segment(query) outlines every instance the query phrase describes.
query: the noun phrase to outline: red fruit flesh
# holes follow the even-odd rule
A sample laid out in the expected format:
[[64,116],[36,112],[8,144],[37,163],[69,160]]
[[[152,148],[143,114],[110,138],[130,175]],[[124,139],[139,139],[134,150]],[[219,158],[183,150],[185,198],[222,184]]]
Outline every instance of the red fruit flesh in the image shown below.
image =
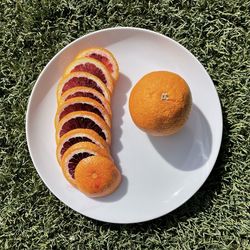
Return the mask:
[[62,90],[62,94],[69,89],[74,88],[72,87],[77,87],[81,86],[88,87],[92,88],[96,90],[103,95],[104,95],[101,88],[98,86],[96,82],[92,80],[85,77],[74,77],[69,80],[69,81],[65,83]]
[[87,137],[81,136],[83,137],[79,136],[78,137],[74,137],[69,139],[68,141],[64,142],[63,146],[62,147],[60,153],[62,157],[64,153],[65,153],[68,148],[75,144],[79,142],[90,142],[95,143],[92,140]]
[[64,136],[63,135],[71,130],[79,128],[92,129],[96,132],[105,140],[106,140],[106,136],[105,135],[102,131],[102,130],[95,122],[88,118],[82,117],[77,117],[73,118],[64,123],[60,132],[60,137]]
[[82,159],[92,156],[94,154],[86,153],[88,152],[84,152],[76,154],[69,160],[68,166],[69,172],[72,177],[73,178],[74,178],[75,170],[75,169],[77,165]]
[[78,111],[88,111],[97,114],[100,118],[104,119],[104,118],[101,112],[96,108],[90,104],[84,103],[75,103],[65,107],[65,108],[61,113],[59,117],[59,121],[65,116],[69,113],[71,112]]
[[94,94],[86,92],[79,91],[77,92],[76,92],[68,96],[65,100],[66,101],[72,98],[79,97],[88,97],[95,100],[99,103],[102,104],[101,100],[96,96]]
[[75,67],[71,72],[77,72],[81,71],[82,72],[86,72],[90,73],[94,75],[100,79],[106,84],[107,82],[106,78],[102,71],[93,64],[91,63],[87,63],[83,64],[80,64],[76,66]]
[[101,62],[107,67],[110,72],[113,72],[113,65],[110,63],[109,62],[108,58],[106,58],[106,57],[99,54],[93,53],[88,56],[92,58],[93,58]]

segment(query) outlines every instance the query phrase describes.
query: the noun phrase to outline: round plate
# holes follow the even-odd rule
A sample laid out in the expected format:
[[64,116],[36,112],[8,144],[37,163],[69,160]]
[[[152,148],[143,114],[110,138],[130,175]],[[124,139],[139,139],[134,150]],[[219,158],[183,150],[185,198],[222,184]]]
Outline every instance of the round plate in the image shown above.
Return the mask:
[[[178,207],[190,198],[201,186],[207,178],[213,167],[219,151],[222,135],[222,114],[218,95],[211,79],[201,63],[185,48],[173,40],[160,34],[144,29],[120,27],[102,30],[86,35],[76,40],[57,53],[44,69],[40,75],[33,89],[28,105],[26,121],[26,136],[31,157],[39,175],[50,190],[57,198],[76,211],[86,216],[102,221],[116,223],[134,223],[150,220],[168,213]],[[112,138],[112,155],[123,176],[123,181],[118,190],[111,195],[103,198],[95,199],[88,198],[66,181],[56,160],[56,150],[54,122],[54,116],[56,112],[56,85],[65,68],[80,50],[95,46],[106,47],[115,55],[120,67],[120,76],[112,100],[113,119]],[[134,84],[145,74],[156,70],[166,70],[175,72],[181,75],[188,83],[192,92],[193,102],[192,110],[188,121],[184,127],[178,134],[167,137],[151,137],[139,130],[132,121],[129,113],[128,102],[130,92]]]

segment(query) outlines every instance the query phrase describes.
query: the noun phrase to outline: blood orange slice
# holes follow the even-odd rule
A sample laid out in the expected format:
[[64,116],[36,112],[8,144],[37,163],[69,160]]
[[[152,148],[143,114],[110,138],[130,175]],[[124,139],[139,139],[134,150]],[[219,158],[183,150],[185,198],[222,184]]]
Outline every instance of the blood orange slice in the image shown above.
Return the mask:
[[60,121],[56,127],[56,138],[57,144],[58,144],[61,137],[68,132],[74,129],[81,128],[87,129],[91,129],[95,131],[98,134],[106,141],[108,145],[111,145],[111,134],[110,129],[103,119],[102,119],[97,115],[93,113],[85,111],[76,111],[68,114],[60,120]]
[[104,97],[104,96],[94,89],[93,88],[85,87],[75,87],[66,91],[61,97],[60,105],[64,102],[73,98],[78,97],[87,97],[92,99],[96,101],[102,105],[105,108],[109,115],[113,114],[112,113],[111,109],[110,104]]
[[121,181],[121,175],[119,171],[114,164],[113,161],[108,158],[98,155],[94,155],[83,159],[79,162],[75,169],[74,176],[76,185],[80,191],[81,191],[85,194],[90,197],[102,197],[110,194],[116,190],[119,185]]
[[75,87],[86,87],[91,88],[95,90],[104,96],[109,103],[111,99],[110,92],[104,83],[97,77],[89,73],[85,72],[75,72],[67,75],[62,78],[59,83],[57,89],[57,98],[58,102],[60,102],[62,94],[64,94],[66,91]]
[[60,165],[61,159],[64,154],[67,150],[69,148],[73,145],[80,142],[90,142],[95,144],[109,152],[109,147],[105,140],[93,130],[89,129],[75,129],[68,132],[61,137],[57,146],[57,159]]
[[78,54],[76,58],[88,57],[93,58],[103,63],[109,71],[111,74],[115,82],[116,80],[117,82],[119,75],[119,67],[117,62],[115,58],[111,52],[106,49],[97,47],[93,48],[90,48],[82,51]]
[[55,117],[55,126],[57,125],[60,120],[68,114],[75,111],[86,111],[94,113],[104,120],[110,128],[111,126],[111,118],[106,111],[102,105],[96,101],[90,98],[86,97],[77,97],[66,101],[59,106]]
[[93,143],[89,142],[79,142],[79,143],[72,145],[64,154],[61,161],[61,166],[64,174],[67,179],[71,184],[75,186],[76,185],[75,180],[75,169],[77,165],[81,160],[91,156],[100,155],[105,157],[110,158],[109,152]]
[[113,79],[111,75],[104,64],[95,59],[86,57],[85,58],[81,58],[77,59],[70,63],[70,65],[66,68],[65,73],[66,74],[68,74],[72,72],[87,72],[94,75],[100,79],[107,87],[110,91],[112,94],[113,88],[113,83],[114,85]]

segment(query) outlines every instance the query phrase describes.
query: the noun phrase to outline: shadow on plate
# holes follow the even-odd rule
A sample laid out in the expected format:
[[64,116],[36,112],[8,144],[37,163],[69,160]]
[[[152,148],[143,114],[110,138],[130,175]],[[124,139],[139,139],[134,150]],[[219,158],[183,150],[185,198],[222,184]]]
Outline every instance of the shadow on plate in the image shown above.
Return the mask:
[[95,224],[104,226],[106,229],[121,230],[119,229],[126,230],[130,233],[141,232],[165,230],[173,230],[173,233],[175,233],[175,228],[178,227],[179,223],[186,222],[191,218],[195,218],[199,217],[204,212],[212,212],[213,202],[216,196],[221,193],[222,187],[223,177],[226,172],[226,165],[229,160],[232,154],[229,134],[230,132],[230,126],[227,120],[226,114],[223,114],[223,133],[221,147],[219,154],[213,169],[210,174],[208,178],[202,186],[191,198],[178,208],[168,214],[165,215],[150,221],[134,224],[129,224],[125,225],[119,224],[111,224],[93,220]]
[[180,132],[174,135],[162,137],[148,136],[152,144],[162,157],[174,167],[180,170],[185,171],[191,171],[199,168],[203,166],[209,158],[211,152],[212,144],[212,135],[210,127],[205,117],[199,109],[195,104],[193,104],[191,113],[189,118],[187,122]]
[[95,225],[103,226],[107,230],[126,230],[130,233],[134,233],[139,232],[144,233],[151,231],[171,230],[170,233],[175,233],[175,228],[181,223],[186,222],[192,218],[200,217],[200,213],[201,214],[206,211],[211,211],[215,195],[221,194],[223,176],[226,173],[225,166],[231,155],[230,148],[230,143],[228,135],[228,131],[225,125],[225,118],[224,121],[224,126],[222,144],[220,152],[214,167],[211,173],[206,181],[200,189],[186,202],[178,208],[168,214],[152,220],[145,222],[133,224],[114,224],[102,222],[91,219]]
[[[112,146],[111,150],[113,159],[120,171],[121,171],[120,162],[118,154],[122,149],[123,147],[120,139],[122,135],[123,116],[125,113],[125,105],[127,101],[127,94],[130,89],[132,84],[128,77],[121,73],[118,81],[116,84],[112,98]],[[122,181],[120,185],[116,191],[110,195],[102,198],[95,199],[100,202],[112,202],[116,201],[120,199],[127,193],[128,185],[128,180],[126,176],[122,176]]]
[[128,181],[127,177],[122,175],[122,181],[120,185],[115,192],[110,195],[109,195],[105,197],[97,198],[92,198],[95,200],[99,202],[106,202],[104,203],[110,202],[114,202],[119,200],[127,193],[128,187]]
[[114,92],[112,98],[112,145],[111,149],[112,155],[114,160],[118,166],[119,168],[119,163],[120,161],[118,155],[118,154],[122,149],[123,147],[121,141],[122,131],[123,117],[125,113],[125,106],[128,97],[127,94],[130,89],[132,84],[129,78],[123,74],[121,73],[118,81],[116,84]]

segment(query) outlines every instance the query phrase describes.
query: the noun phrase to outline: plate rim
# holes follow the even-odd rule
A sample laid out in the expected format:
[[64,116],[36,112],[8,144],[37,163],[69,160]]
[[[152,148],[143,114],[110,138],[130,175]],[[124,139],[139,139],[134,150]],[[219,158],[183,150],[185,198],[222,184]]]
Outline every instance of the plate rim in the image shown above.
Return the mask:
[[[155,31],[143,28],[135,27],[117,26],[115,27],[101,29],[96,31],[90,32],[74,40],[65,46],[56,53],[49,61],[40,73],[37,79],[32,88],[28,101],[25,118],[25,127],[26,141],[28,148],[29,154],[33,164],[39,176],[49,190],[58,200],[78,213],[88,218],[103,222],[115,224],[133,224],[145,222],[160,218],[161,217],[168,214],[173,211],[180,207],[195,195],[199,189],[203,186],[206,181],[211,173],[214,167],[220,151],[222,141],[223,133],[223,118],[222,107],[220,99],[216,88],[212,79],[205,68],[197,58],[186,48],[174,39]],[[168,40],[173,43],[178,47],[183,50],[197,62],[205,72],[209,79],[213,84],[212,88],[215,92],[218,102],[218,106],[220,117],[219,126],[220,126],[219,130],[218,147],[213,157],[210,161],[212,166],[207,172],[206,176],[202,182],[194,188],[195,191],[187,198],[185,197],[175,208],[163,213],[156,216],[152,216],[148,219],[132,221],[118,221],[120,222],[104,220],[87,215],[81,213],[74,208],[67,204],[57,196],[51,188],[47,185],[45,180],[42,176],[38,167],[36,166],[34,157],[32,154],[30,139],[28,128],[31,120],[30,115],[30,111],[34,94],[41,78],[44,73],[57,57],[58,56],[75,43],[84,38],[100,33],[108,31],[114,31],[116,30],[131,30],[145,32],[155,35]]]

